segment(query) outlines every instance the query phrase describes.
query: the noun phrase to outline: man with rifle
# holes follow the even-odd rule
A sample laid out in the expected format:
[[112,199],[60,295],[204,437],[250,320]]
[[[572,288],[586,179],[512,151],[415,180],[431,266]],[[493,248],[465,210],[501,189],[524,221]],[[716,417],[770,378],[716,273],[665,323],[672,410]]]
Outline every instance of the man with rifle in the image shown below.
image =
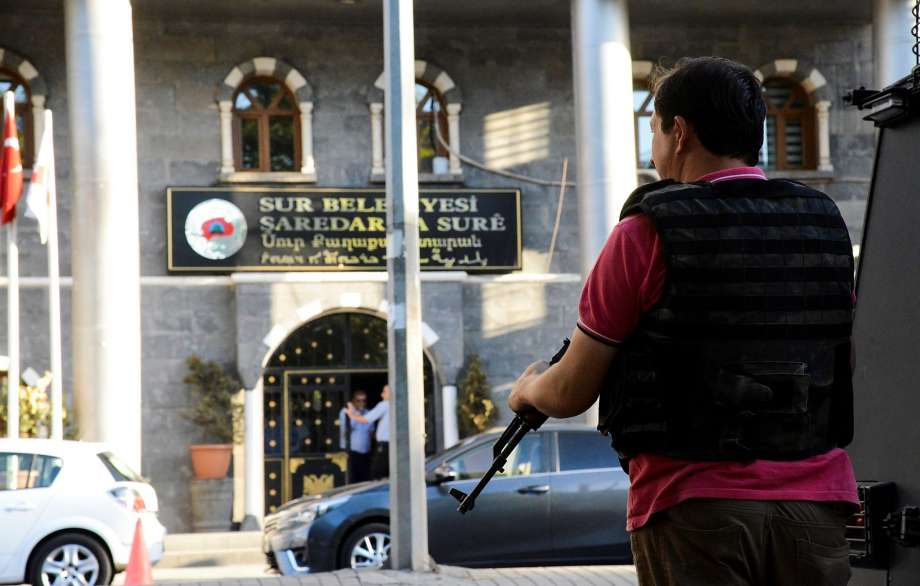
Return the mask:
[[630,476],[627,523],[640,585],[845,585],[850,577],[845,521],[858,503],[853,468],[843,447],[852,440],[851,332],[853,295],[853,257],[847,229],[834,202],[824,194],[792,181],[768,180],[756,165],[764,136],[765,104],[760,84],[748,68],[723,58],[684,59],[655,82],[652,154],[662,181],[640,187],[630,196],[582,291],[578,322],[567,351],[557,364],[532,363],[518,379],[508,400],[512,411],[564,418],[584,412],[600,397],[599,429],[609,435]]

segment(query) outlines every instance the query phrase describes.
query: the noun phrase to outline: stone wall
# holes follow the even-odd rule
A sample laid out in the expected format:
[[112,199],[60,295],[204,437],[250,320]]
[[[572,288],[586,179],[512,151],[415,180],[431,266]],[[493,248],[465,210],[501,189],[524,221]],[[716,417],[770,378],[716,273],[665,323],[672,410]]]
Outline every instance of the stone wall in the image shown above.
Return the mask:
[[839,204],[849,227],[854,244],[860,239],[874,156],[875,132],[872,124],[861,120],[864,114],[846,105],[842,99],[846,93],[861,86],[872,87],[874,78],[872,32],[871,23],[816,25],[812,23],[722,26],[715,24],[706,26],[677,23],[661,23],[654,26],[638,25],[631,29],[632,58],[672,64],[682,56],[718,55],[739,61],[755,69],[776,59],[793,59],[804,60],[820,71],[827,81],[833,99],[830,111],[830,127],[831,157],[834,168],[833,177],[815,179],[819,174],[789,174],[795,178],[813,183],[827,191]]
[[234,294],[229,287],[169,287],[147,286],[142,288],[142,383],[143,443],[142,464],[144,476],[149,477],[156,489],[161,503],[160,519],[172,532],[189,530],[191,518],[189,487],[191,467],[187,446],[193,443],[211,443],[213,438],[204,437],[199,429],[183,416],[190,405],[188,390],[182,381],[187,372],[185,360],[193,354],[222,364],[231,372],[235,371],[236,330]]

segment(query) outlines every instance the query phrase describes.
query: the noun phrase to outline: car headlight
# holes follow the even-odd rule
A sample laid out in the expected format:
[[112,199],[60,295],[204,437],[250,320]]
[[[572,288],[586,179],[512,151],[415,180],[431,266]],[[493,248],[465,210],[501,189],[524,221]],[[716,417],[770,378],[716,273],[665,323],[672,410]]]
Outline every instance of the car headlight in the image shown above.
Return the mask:
[[290,528],[301,527],[312,524],[318,518],[347,502],[351,496],[342,496],[329,499],[318,501],[305,506],[305,507],[289,513],[280,523],[281,527],[286,529]]

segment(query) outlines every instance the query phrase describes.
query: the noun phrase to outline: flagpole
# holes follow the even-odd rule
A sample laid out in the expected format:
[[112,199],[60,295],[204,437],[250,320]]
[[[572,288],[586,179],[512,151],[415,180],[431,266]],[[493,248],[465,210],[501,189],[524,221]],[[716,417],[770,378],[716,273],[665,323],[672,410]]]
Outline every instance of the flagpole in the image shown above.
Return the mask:
[[51,405],[52,409],[51,438],[58,440],[63,439],[63,384],[60,285],[56,181],[56,168],[53,141],[52,111],[45,109],[43,132],[47,133],[50,152],[48,179],[48,233],[49,309],[51,364],[52,377],[51,386]]
[[18,252],[16,222],[9,222],[7,232],[8,288],[8,355],[9,361],[7,383],[8,383],[7,428],[9,438],[19,438],[19,393],[18,382],[20,378],[19,317],[19,281]]
[[[20,374],[19,321],[19,269],[16,224],[15,219],[8,224],[7,235],[8,286],[7,290],[8,298],[8,331],[7,335],[9,364],[7,375],[8,390],[7,417],[7,434],[9,438],[19,438],[19,386]],[[4,114],[14,113],[14,96],[12,92],[5,92],[4,97]],[[7,123],[4,119],[4,128]]]

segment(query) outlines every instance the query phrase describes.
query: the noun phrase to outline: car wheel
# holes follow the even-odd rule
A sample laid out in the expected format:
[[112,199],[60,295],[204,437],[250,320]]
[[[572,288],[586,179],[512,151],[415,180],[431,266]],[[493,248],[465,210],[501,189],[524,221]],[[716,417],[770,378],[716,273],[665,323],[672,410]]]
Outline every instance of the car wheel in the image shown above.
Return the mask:
[[57,536],[38,547],[33,553],[29,569],[28,581],[33,586],[52,586],[69,585],[90,586],[110,584],[113,574],[112,565],[109,555],[97,540],[82,534],[71,533]]
[[378,569],[389,568],[390,538],[389,525],[381,523],[371,523],[360,527],[347,538],[341,551],[340,568],[365,569]]

